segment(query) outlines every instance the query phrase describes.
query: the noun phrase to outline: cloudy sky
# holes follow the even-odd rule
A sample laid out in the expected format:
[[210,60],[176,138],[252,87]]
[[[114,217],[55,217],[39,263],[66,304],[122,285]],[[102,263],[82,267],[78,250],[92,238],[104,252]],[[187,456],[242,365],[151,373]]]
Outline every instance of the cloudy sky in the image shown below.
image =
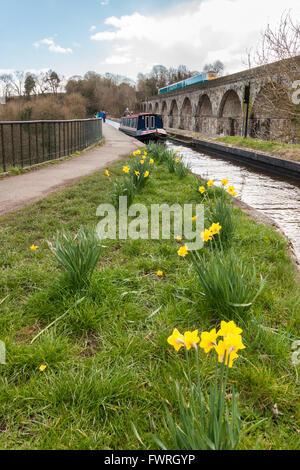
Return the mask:
[[77,74],[82,75],[91,69],[99,73],[111,72],[126,75],[135,79],[138,72],[148,73],[154,64],[162,64],[168,67],[184,64],[193,70],[201,70],[204,64],[218,59],[224,62],[228,74],[244,69],[243,59],[246,49],[255,46],[259,38],[260,33],[268,23],[275,25],[284,11],[292,10],[292,15],[300,19],[300,0],[185,0],[99,0],[0,0],[0,71],[21,70],[37,71],[51,68],[67,77]]

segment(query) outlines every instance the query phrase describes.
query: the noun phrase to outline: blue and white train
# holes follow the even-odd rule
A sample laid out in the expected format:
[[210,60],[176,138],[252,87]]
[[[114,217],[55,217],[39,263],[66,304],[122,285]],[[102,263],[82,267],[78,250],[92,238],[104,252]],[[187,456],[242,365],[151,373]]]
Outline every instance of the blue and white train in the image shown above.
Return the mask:
[[218,77],[218,73],[216,72],[211,71],[209,72],[205,72],[198,75],[179,82],[170,85],[162,88],[160,89],[159,90],[158,94],[162,94],[182,89],[183,88],[191,86],[208,81],[217,79]]

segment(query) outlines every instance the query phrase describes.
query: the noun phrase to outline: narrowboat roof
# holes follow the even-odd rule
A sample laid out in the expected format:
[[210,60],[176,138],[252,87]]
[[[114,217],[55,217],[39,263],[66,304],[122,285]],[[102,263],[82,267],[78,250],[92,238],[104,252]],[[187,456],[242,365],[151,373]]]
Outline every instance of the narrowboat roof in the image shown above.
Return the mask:
[[125,116],[121,116],[121,118],[131,118],[143,116],[147,116],[151,115],[151,116],[155,115],[156,116],[160,116],[162,115],[158,113],[154,113],[154,112],[152,113],[145,113],[133,114]]

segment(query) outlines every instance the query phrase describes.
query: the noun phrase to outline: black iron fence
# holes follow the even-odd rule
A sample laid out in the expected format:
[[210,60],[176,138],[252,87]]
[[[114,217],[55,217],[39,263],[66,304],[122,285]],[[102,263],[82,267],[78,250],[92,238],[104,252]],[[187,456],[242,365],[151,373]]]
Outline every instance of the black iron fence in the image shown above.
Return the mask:
[[67,156],[83,150],[94,144],[98,143],[102,138],[102,119],[83,119],[85,120],[53,121],[4,121],[0,122],[0,173],[5,172],[13,168],[22,168]]

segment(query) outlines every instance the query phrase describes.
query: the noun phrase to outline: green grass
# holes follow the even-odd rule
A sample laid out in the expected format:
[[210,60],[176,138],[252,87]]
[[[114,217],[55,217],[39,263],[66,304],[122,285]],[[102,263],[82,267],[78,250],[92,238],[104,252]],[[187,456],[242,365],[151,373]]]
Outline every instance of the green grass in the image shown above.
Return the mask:
[[[99,204],[110,202],[114,176],[123,177],[124,160],[110,166],[110,179],[101,171],[18,212],[1,219],[0,284],[0,300],[9,296],[0,306],[0,339],[6,342],[8,363],[1,366],[0,409],[0,449],[137,449],[142,448],[131,426],[133,421],[147,449],[156,448],[151,433],[165,437],[161,418],[165,404],[177,415],[175,379],[185,386],[184,377],[185,364],[184,353],[175,353],[166,340],[176,326],[181,331],[192,329],[206,330],[220,325],[218,312],[209,310],[203,302],[196,273],[190,260],[177,257],[179,244],[173,240],[104,241],[100,260],[88,287],[75,293],[66,289],[60,269],[46,242],[54,237],[57,230],[65,229],[76,233],[81,226],[97,225],[96,211]],[[296,412],[297,398],[297,372],[291,361],[291,344],[297,337],[300,290],[295,278],[295,271],[286,251],[287,243],[273,228],[257,224],[239,209],[235,209],[236,227],[233,246],[243,261],[254,259],[258,276],[267,277],[266,287],[248,314],[248,322],[243,331],[243,340],[246,346],[230,373],[229,382],[239,394],[239,404],[244,428],[263,420],[255,430],[246,435],[240,444],[240,449],[295,449],[300,445]],[[147,185],[134,201],[145,204],[158,203],[187,203],[200,200],[193,188],[194,180],[191,175],[182,180],[175,174],[170,174],[165,165],[155,166]],[[202,384],[208,389],[215,370],[215,355],[200,353]],[[31,344],[32,339],[44,328],[69,309],[68,314]],[[280,413],[276,417],[271,409],[276,402]],[[158,269],[165,271],[163,279],[155,276]],[[40,247],[32,253],[28,248],[34,243]],[[48,365],[44,373],[39,370],[40,364]]]
[[279,153],[282,157],[286,153],[291,153],[291,157],[295,158],[290,158],[300,162],[300,144],[286,144],[286,143],[270,141],[251,138],[245,138],[237,136],[218,137],[214,140],[231,144],[271,153]]

